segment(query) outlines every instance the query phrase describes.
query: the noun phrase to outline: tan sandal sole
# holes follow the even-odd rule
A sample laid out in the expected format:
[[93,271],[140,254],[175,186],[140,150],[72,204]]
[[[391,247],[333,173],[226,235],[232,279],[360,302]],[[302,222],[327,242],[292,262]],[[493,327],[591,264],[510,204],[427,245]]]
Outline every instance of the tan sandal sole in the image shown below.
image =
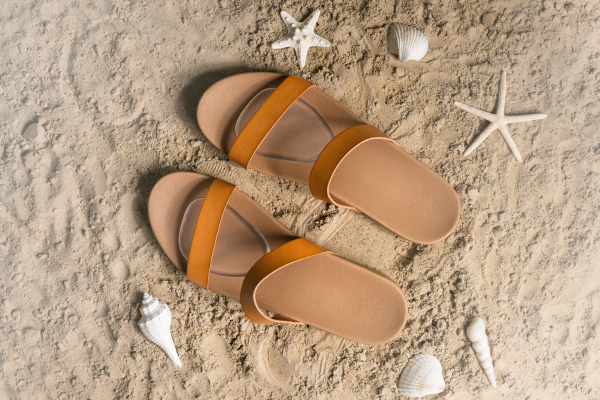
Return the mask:
[[[390,141],[372,141],[361,146],[344,158],[338,166],[329,186],[331,195],[336,201],[362,212],[400,236],[419,244],[431,244],[444,239],[455,229],[460,217],[461,208],[459,198],[453,188],[445,180]],[[268,88],[276,88],[287,76],[274,73],[247,73],[232,76],[217,82],[206,91],[199,103],[197,113],[200,129],[211,142],[225,153],[229,153],[237,137],[235,127],[238,117],[258,93]],[[326,122],[334,136],[353,126],[363,124],[361,120],[337,102],[315,87],[310,87],[299,98],[311,105]],[[249,168],[277,177],[308,184],[314,162],[298,162],[259,155],[264,142],[250,161]]]
[[[276,271],[262,282],[256,292],[257,305],[261,308],[357,342],[368,344],[381,344],[394,339],[404,327],[407,317],[407,302],[401,290],[393,281],[377,272],[355,264],[331,253],[322,253],[296,262]],[[179,235],[184,214],[193,201],[205,196],[213,179],[196,173],[181,172],[167,175],[156,184],[150,196],[148,208],[151,226],[160,245],[168,256],[179,269],[185,272],[187,261],[181,250]],[[244,276],[240,276],[240,271],[248,271],[265,252],[249,231],[239,228],[239,224],[225,214],[219,227],[210,272],[210,290],[239,300]],[[236,189],[230,197],[227,209],[231,208],[256,230],[272,250],[298,238],[251,199]]]

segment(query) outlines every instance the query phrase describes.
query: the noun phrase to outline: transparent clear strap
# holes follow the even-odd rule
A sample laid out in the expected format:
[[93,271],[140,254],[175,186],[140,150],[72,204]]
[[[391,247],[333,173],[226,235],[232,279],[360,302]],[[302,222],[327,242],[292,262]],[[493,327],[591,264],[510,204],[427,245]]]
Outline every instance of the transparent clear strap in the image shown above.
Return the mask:
[[[274,126],[257,150],[256,154],[266,158],[307,163],[314,162],[325,146],[334,136],[328,124],[317,110],[301,98],[293,103]],[[275,89],[269,88],[261,91],[250,101],[239,116],[235,126],[235,132],[237,137],[250,119]]]

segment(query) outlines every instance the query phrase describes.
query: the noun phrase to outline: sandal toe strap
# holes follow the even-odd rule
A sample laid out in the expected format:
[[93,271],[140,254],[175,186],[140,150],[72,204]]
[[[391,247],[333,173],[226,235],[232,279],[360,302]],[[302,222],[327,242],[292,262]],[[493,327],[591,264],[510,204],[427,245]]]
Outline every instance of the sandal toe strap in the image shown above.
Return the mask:
[[210,266],[217,236],[224,212],[233,190],[237,188],[228,182],[215,178],[210,187],[205,197],[196,223],[189,256],[186,273],[188,279],[210,292],[209,286]]
[[236,139],[228,155],[231,160],[247,169],[251,159],[262,142],[281,117],[296,100],[314,84],[294,75],[290,75],[274,90],[251,118]]

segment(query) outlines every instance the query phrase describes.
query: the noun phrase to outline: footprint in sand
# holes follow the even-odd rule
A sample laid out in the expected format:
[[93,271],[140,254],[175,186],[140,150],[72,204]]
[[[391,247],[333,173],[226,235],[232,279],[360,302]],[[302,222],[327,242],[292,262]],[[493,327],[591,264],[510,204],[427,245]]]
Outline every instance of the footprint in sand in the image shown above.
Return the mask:
[[264,340],[259,347],[257,357],[257,364],[258,370],[265,379],[270,383],[285,391],[290,390],[290,385],[288,382],[289,374],[293,373],[293,368],[279,351],[273,347],[271,340]]
[[[137,100],[133,83],[127,76],[131,71],[124,71],[121,67],[121,60],[128,57],[123,53],[123,43],[120,39],[123,31],[127,31],[132,37],[139,36],[131,27],[105,23],[100,23],[78,35],[69,46],[65,49],[68,54],[61,62],[61,68],[67,79],[67,84],[70,90],[72,99],[84,110],[91,113],[98,122],[112,124],[116,126],[132,126],[139,118],[144,110],[144,103]],[[150,58],[147,62],[153,63]]]
[[121,260],[116,260],[110,265],[110,269],[115,281],[119,284],[123,284],[126,281],[130,274],[130,271],[126,264]]
[[236,368],[232,360],[227,343],[219,335],[210,335],[204,339],[201,345],[201,349],[203,354],[203,360],[206,367],[207,377],[212,387],[222,387],[229,381],[236,372]]

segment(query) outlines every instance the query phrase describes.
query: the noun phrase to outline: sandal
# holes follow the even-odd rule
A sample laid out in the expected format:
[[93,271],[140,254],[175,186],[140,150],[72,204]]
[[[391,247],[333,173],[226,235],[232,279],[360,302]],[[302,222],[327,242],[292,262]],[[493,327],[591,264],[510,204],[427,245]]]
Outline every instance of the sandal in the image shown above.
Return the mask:
[[[278,323],[307,324],[356,342],[367,344],[381,344],[390,341],[399,335],[407,319],[407,302],[401,290],[393,281],[376,271],[357,265],[294,234],[232,184],[196,173],[180,172],[167,175],[157,182],[150,195],[148,209],[152,229],[160,245],[172,262],[193,282],[207,290],[216,292],[240,301],[248,318],[257,323],[266,324]],[[260,309],[268,310],[276,315],[270,316]]]
[[244,73],[220,80],[208,89],[199,102],[197,113],[200,129],[213,144],[228,155],[231,160],[248,169],[262,172],[272,176],[307,184],[315,197],[333,204],[362,212],[403,238],[421,244],[431,244],[446,238],[455,228],[459,220],[461,208],[458,196],[452,187],[441,177],[404,151],[390,138],[373,126],[366,124],[336,101],[302,78],[274,73]]

